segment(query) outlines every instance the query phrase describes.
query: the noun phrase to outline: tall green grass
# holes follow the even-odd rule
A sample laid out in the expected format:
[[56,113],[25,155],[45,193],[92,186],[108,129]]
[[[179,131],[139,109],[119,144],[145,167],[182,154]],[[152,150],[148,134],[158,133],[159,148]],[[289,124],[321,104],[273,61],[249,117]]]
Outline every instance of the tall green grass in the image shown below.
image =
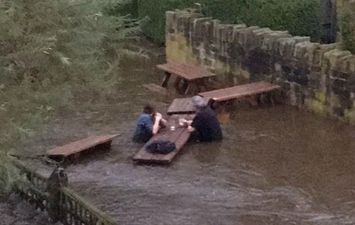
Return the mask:
[[119,67],[119,59],[124,51],[123,46],[127,39],[135,34],[139,30],[135,27],[126,27],[127,18],[116,16],[110,16],[104,13],[104,9],[111,7],[111,0],[78,0],[74,1],[66,0],[1,0],[0,5],[0,143],[0,189],[7,186],[8,182],[7,170],[5,161],[7,152],[16,149],[21,152],[20,145],[32,137],[39,131],[59,112],[74,110],[79,105],[85,102],[100,102],[115,92],[114,86],[120,80],[115,68]]

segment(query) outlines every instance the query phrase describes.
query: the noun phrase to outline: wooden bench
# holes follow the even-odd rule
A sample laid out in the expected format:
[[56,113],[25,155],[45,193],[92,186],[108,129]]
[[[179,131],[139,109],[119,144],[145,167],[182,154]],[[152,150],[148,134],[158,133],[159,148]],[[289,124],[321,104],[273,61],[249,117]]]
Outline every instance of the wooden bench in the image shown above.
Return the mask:
[[58,147],[57,147],[47,151],[47,156],[50,158],[57,160],[63,160],[67,158],[73,157],[75,158],[79,157],[80,154],[94,149],[109,149],[113,138],[114,138],[119,135],[102,135],[98,136],[92,136]]
[[255,97],[260,94],[266,93],[281,89],[282,88],[278,85],[263,81],[259,82],[258,82],[235,86],[211,91],[199,93],[199,95],[207,99],[211,99],[216,102],[221,102],[230,100],[235,99],[240,99],[251,98]]
[[[176,157],[183,147],[187,142],[190,136],[190,132],[186,128],[180,127],[176,127],[175,130],[170,130],[170,126],[173,122],[174,126],[178,117],[170,117],[169,119],[167,128],[160,130],[158,134],[157,134],[142,147],[133,157],[133,161],[140,163],[168,164],[170,164],[175,157]],[[145,147],[152,142],[158,140],[164,140],[173,142],[176,146],[175,150],[167,154],[162,154],[150,153],[144,149]],[[182,114],[181,118],[192,119],[193,115],[186,116]]]
[[[198,89],[206,87],[206,78],[214,77],[216,74],[211,73],[204,68],[200,66],[186,64],[182,64],[170,62],[169,63],[157,65],[157,68],[165,72],[165,76],[162,82],[161,86],[166,88],[169,80],[172,74],[176,76],[176,81],[175,79],[174,85],[177,91],[181,93],[186,94],[192,91],[193,86]],[[182,85],[180,84],[182,80]]]

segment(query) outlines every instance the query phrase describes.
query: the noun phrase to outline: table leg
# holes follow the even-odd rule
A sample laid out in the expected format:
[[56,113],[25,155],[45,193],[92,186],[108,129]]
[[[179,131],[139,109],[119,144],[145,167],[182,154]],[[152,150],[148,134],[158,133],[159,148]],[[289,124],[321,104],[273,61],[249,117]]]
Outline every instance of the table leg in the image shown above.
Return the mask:
[[191,83],[190,83],[186,80],[184,78],[183,82],[183,86],[182,89],[184,94],[187,95],[189,92],[191,88]]
[[174,85],[175,88],[178,93],[181,93],[180,86],[181,78],[177,76],[175,80]]
[[161,86],[163,87],[167,87],[169,79],[170,79],[171,75],[170,73],[166,72],[165,71],[165,76],[162,82]]
[[250,105],[254,107],[257,106],[258,106],[258,104],[257,97],[254,95],[250,95],[252,96],[247,96],[246,99]]
[[207,86],[206,79],[201,79],[197,81],[196,80],[196,84],[198,92],[205,91],[207,90]]

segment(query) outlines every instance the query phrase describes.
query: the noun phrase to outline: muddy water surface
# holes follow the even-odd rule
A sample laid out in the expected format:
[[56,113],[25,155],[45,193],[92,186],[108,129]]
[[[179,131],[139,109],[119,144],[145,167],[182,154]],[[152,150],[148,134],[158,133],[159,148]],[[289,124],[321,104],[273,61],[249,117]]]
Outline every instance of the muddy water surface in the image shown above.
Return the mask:
[[135,121],[144,103],[148,101],[155,103],[160,110],[164,111],[172,99],[159,96],[143,89],[140,84],[160,81],[154,66],[156,60],[131,61],[123,72],[124,76],[117,87],[118,93],[110,104],[103,104],[67,117],[59,118],[41,139],[43,149],[92,134],[119,132],[120,136],[114,140],[111,151],[104,154],[91,155],[67,169],[71,186],[90,201],[113,217],[119,224],[142,225],[150,224],[193,225],[197,224],[226,225],[320,225],[355,224],[355,133],[355,129],[341,123],[322,118],[285,106],[253,108],[245,107],[236,108],[229,123],[222,126],[225,138],[221,143],[187,145],[181,155],[168,167],[134,165],[130,158],[141,146],[130,141]]

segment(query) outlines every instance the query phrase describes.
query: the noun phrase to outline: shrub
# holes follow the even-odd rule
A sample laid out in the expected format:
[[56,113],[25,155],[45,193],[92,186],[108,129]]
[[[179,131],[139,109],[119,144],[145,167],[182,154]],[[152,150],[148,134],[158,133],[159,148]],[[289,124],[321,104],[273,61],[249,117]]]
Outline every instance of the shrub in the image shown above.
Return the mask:
[[354,54],[355,54],[355,34],[353,28],[352,30],[351,22],[352,24],[351,16],[349,13],[345,13],[341,19],[341,28],[342,42],[343,48],[350,51]]
[[157,43],[165,43],[165,12],[169,10],[190,7],[194,1],[192,0],[152,0],[146,1],[148,0],[138,0],[138,14],[141,19],[146,19],[142,27],[143,32],[150,38]]
[[263,27],[269,27],[276,30],[289,30],[292,35],[300,35],[311,36],[313,40],[319,40],[320,36],[320,28],[319,16],[320,6],[318,0],[300,0],[296,1],[292,0],[207,0],[148,0],[138,0],[138,14],[140,18],[147,17],[150,19],[145,25],[143,30],[147,36],[160,43],[164,43],[165,21],[165,11],[180,8],[192,7],[193,3],[198,2],[202,5],[202,9],[204,14],[220,20],[227,23],[245,23],[248,25],[257,25]]

